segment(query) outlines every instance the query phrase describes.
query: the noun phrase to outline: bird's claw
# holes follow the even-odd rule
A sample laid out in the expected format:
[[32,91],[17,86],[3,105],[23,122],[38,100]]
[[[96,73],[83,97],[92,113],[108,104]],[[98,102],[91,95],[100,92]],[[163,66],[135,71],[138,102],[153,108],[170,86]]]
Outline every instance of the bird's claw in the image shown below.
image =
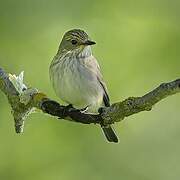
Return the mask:
[[64,118],[68,116],[68,113],[72,111],[73,110],[75,109],[73,108],[72,104],[68,104],[70,105],[65,106],[62,113],[62,118]]
[[86,108],[79,109],[75,109],[72,105],[73,104],[69,104],[69,105],[64,107],[64,109],[62,113],[62,118],[64,118],[68,116],[68,114],[75,112],[78,113],[76,112],[84,113],[88,110],[88,106],[84,107]]
[[82,113],[86,113],[88,109],[88,106],[87,106],[84,108],[78,110]]

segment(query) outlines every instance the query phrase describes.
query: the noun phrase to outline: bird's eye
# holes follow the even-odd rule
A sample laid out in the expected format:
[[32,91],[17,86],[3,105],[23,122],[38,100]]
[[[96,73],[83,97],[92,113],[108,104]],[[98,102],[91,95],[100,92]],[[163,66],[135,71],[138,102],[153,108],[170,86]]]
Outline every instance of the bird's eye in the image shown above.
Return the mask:
[[77,41],[73,39],[72,41],[71,39],[71,43],[74,45],[77,44]]

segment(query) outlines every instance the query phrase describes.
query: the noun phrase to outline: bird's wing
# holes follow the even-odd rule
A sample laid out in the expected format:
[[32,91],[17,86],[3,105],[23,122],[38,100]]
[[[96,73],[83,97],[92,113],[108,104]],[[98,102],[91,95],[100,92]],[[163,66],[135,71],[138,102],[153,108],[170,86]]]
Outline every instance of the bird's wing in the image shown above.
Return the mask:
[[89,70],[96,75],[97,79],[101,86],[104,92],[103,101],[105,106],[109,107],[110,105],[110,100],[108,94],[108,92],[106,84],[103,79],[103,77],[101,73],[100,67],[96,59],[96,57],[95,59],[92,55],[89,59],[87,64],[86,65]]
[[104,91],[103,100],[105,106],[108,107],[110,106],[110,100],[107,92],[107,88],[105,83],[102,78],[100,80],[98,77],[98,80],[102,87]]

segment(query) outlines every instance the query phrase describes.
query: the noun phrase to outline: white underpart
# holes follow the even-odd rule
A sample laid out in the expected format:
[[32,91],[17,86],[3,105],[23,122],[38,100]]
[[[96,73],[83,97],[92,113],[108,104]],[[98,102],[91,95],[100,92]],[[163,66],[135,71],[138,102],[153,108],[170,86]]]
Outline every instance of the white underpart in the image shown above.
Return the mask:
[[50,68],[50,78],[57,96],[65,102],[69,104],[71,104],[76,108],[80,109],[84,108],[88,106],[88,112],[96,113],[101,106],[102,106],[104,90],[99,82],[97,77],[99,73],[99,66],[96,60],[92,55],[91,50],[89,46],[87,46],[82,52],[77,55],[76,51],[70,56],[67,54],[59,59],[59,63],[55,63],[55,65]]

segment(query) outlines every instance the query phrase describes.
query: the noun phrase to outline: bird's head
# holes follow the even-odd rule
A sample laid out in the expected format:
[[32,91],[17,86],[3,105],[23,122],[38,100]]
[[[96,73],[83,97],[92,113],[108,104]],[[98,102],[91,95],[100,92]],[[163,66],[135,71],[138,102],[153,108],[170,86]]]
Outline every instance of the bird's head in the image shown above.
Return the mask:
[[63,51],[67,52],[71,51],[72,52],[74,51],[81,52],[85,47],[96,44],[95,42],[90,40],[89,37],[86,32],[80,29],[75,29],[71,30],[65,33],[59,47],[59,51],[57,52],[65,52]]

